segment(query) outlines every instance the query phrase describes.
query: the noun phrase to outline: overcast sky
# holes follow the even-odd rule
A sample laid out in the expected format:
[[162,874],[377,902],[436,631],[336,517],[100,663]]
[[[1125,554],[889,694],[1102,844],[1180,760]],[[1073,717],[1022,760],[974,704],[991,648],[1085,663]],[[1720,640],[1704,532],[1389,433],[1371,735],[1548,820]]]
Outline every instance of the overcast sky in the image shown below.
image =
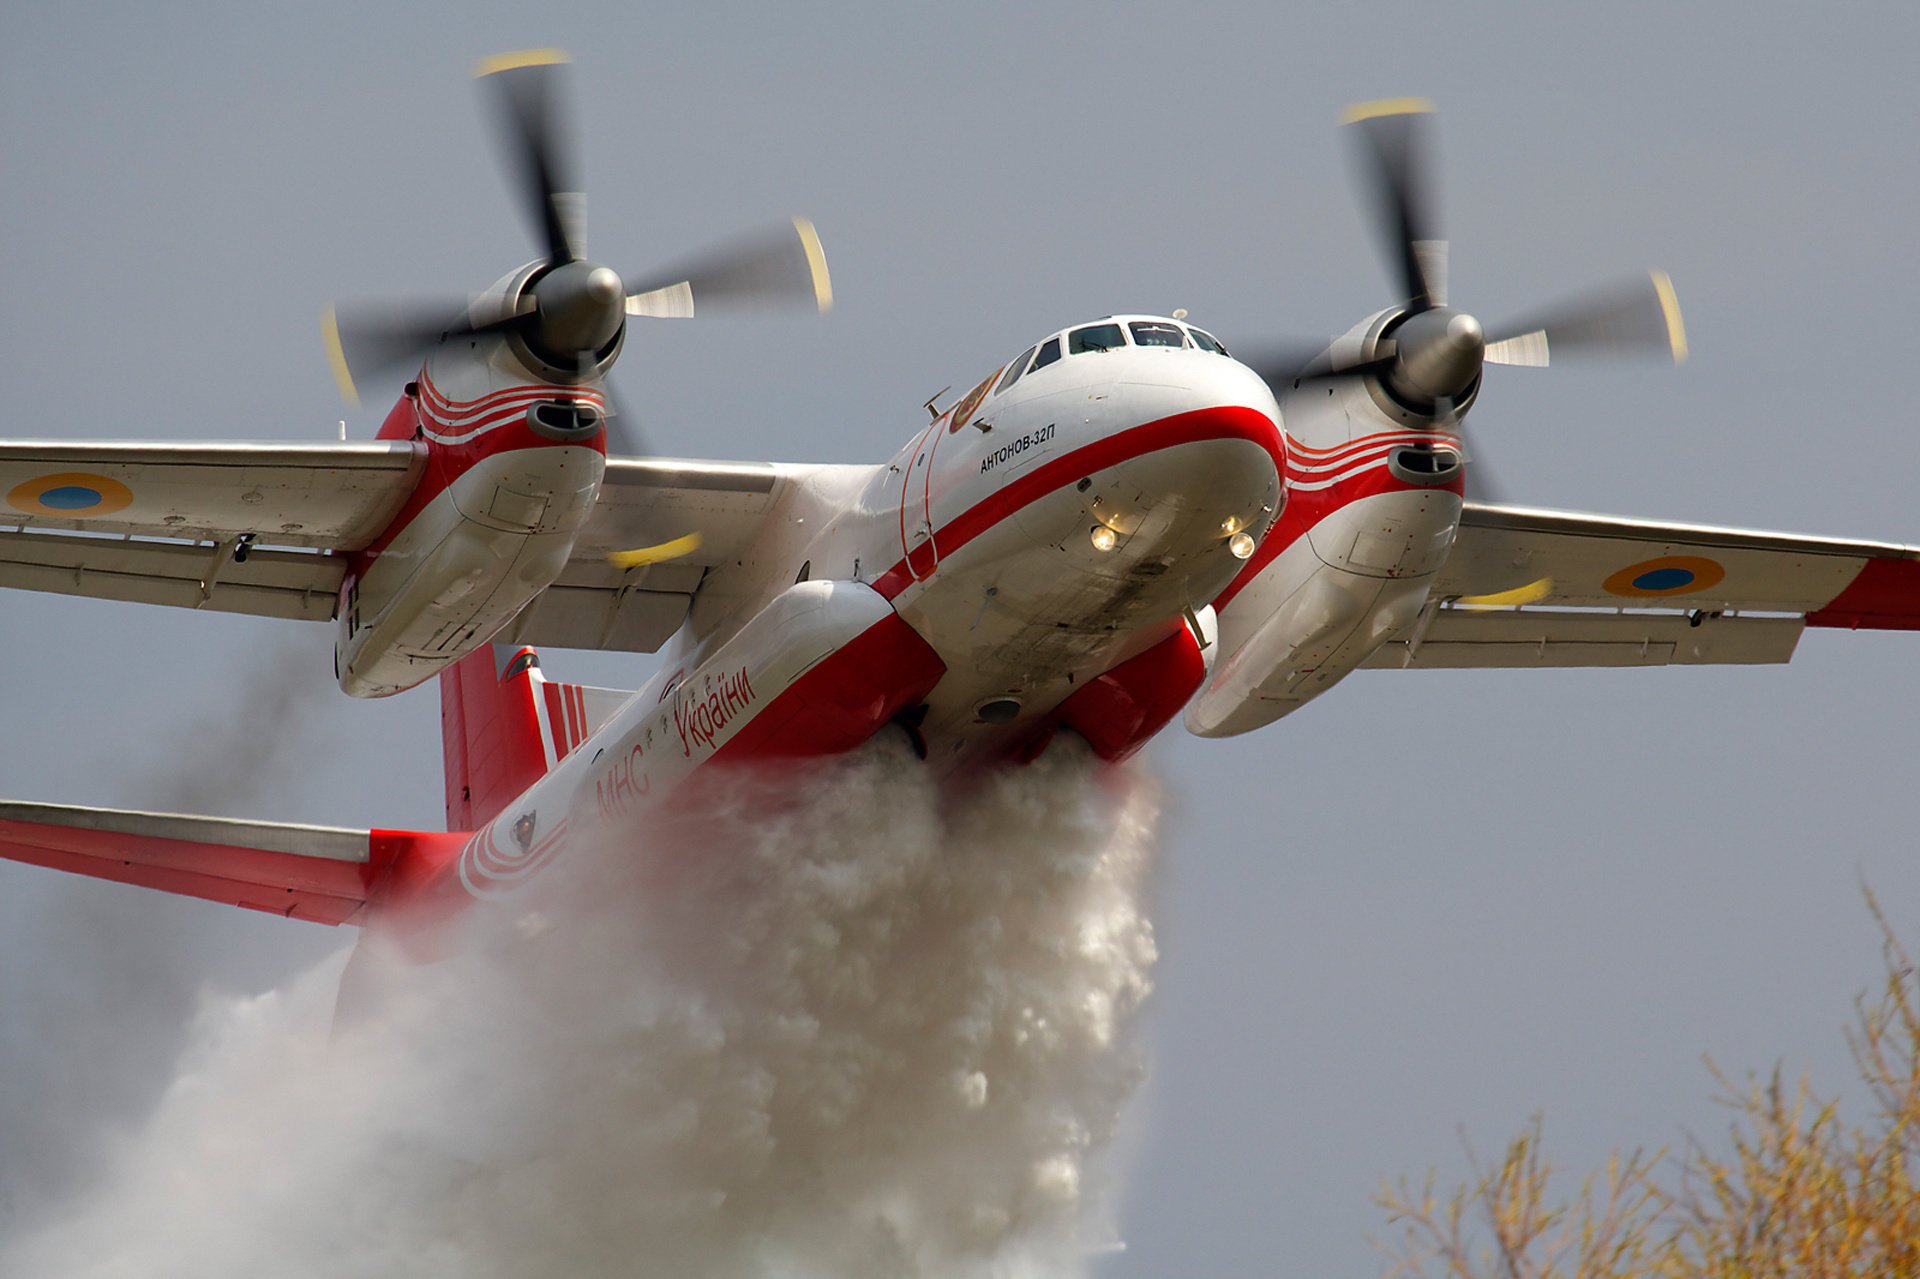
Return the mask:
[[[1491,321],[1650,265],[1672,272],[1694,347],[1686,366],[1490,371],[1472,421],[1513,502],[1914,543],[1912,300],[1920,290],[1920,84],[1911,73],[1920,17],[1892,5],[1814,14],[1798,6],[1344,6],[1335,12],[1256,4],[871,6],[659,5],[10,6],[0,42],[0,232],[6,242],[3,374],[14,437],[325,440],[340,416],[315,324],[329,299],[479,287],[533,254],[466,74],[479,55],[549,43],[574,51],[594,254],[636,271],[738,230],[806,212],[824,236],[839,305],[827,319],[666,326],[630,340],[616,379],[665,453],[878,462],[914,427],[928,393],[970,383],[1052,327],[1115,311],[1183,308],[1229,343],[1337,332],[1392,299],[1334,122],[1352,100],[1415,93],[1436,98],[1454,301]],[[1920,635],[1810,633],[1787,668],[1363,674],[1272,729],[1217,743],[1172,734],[1149,753],[1168,790],[1148,1086],[1134,1110],[1120,1253],[1100,1274],[1374,1274],[1380,1177],[1463,1170],[1459,1131],[1490,1151],[1540,1110],[1567,1165],[1721,1126],[1700,1054],[1736,1071],[1784,1062],[1844,1086],[1847,1002],[1879,972],[1862,878],[1912,939],[1920,930],[1912,796]],[[0,795],[365,826],[432,827],[441,820],[437,702],[431,689],[362,704],[333,690],[326,628],[15,594],[0,600]],[[76,1113],[139,1115],[199,988],[263,989],[341,944],[338,932],[0,865],[0,1193],[23,1202],[90,1167],[58,1127]],[[635,688],[651,658],[552,653],[551,675]],[[370,437],[394,389],[372,390],[349,432]]]

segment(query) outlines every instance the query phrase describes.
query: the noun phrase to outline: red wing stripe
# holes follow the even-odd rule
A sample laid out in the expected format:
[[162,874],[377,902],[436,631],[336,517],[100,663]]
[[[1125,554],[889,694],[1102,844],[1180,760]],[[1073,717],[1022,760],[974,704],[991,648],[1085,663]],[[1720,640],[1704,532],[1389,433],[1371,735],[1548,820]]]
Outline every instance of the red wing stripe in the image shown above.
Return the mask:
[[1823,608],[1807,614],[1808,626],[1869,629],[1920,630],[1920,561],[1877,558],[1868,560],[1851,583]]

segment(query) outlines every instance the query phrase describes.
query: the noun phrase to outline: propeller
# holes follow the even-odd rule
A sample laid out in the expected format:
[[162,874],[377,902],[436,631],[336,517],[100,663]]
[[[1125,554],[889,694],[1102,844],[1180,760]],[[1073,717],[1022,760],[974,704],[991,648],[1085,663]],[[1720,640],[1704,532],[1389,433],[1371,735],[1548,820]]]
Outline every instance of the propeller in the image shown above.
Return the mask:
[[1370,379],[1401,411],[1459,435],[1487,363],[1545,367],[1551,356],[1570,357],[1659,354],[1679,363],[1687,356],[1684,329],[1671,281],[1660,271],[1574,298],[1516,322],[1488,331],[1476,316],[1449,305],[1448,244],[1440,233],[1430,172],[1432,104],[1422,99],[1400,98],[1362,104],[1343,113],[1342,126],[1352,131],[1370,187],[1370,201],[1387,260],[1404,299],[1356,344],[1343,341],[1306,351],[1299,346],[1272,350],[1245,361],[1277,388],[1298,388],[1308,381]]
[[474,78],[491,82],[496,88],[494,99],[503,141],[515,170],[512,176],[553,266],[580,260],[585,256],[585,195],[573,180],[569,142],[573,130],[562,117],[564,107],[556,88],[557,71],[569,61],[560,49],[544,49],[498,55],[481,60],[474,69]]
[[[322,317],[324,343],[344,400],[358,407],[357,380],[381,377],[421,360],[439,344],[465,337],[504,333],[516,353],[536,374],[554,382],[579,384],[606,375],[623,345],[628,317],[678,317],[758,310],[804,302],[823,312],[831,306],[831,284],[818,235],[805,219],[729,242],[672,268],[624,276],[586,256],[586,197],[577,180],[564,88],[567,55],[550,49],[500,55],[480,61],[474,72],[491,100],[510,181],[545,255],[482,295],[329,308]],[[619,406],[608,386],[607,451],[632,455],[642,451],[636,420]]]

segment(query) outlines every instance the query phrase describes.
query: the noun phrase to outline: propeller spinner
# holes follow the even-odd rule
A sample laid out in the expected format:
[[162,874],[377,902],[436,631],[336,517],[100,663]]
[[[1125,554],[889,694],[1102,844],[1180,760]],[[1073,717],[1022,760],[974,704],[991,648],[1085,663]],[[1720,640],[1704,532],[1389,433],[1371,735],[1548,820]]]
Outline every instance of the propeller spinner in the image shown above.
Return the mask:
[[[546,256],[508,278],[503,297],[378,304],[322,316],[328,353],[344,399],[357,406],[356,380],[392,372],[452,338],[503,332],[524,361],[549,380],[578,383],[607,372],[619,351],[628,317],[688,318],[699,313],[752,310],[803,302],[823,312],[831,305],[831,285],[818,236],[805,220],[720,247],[672,269],[630,277],[643,282],[632,288],[616,270],[586,257],[586,197],[575,180],[570,128],[564,118],[560,80],[568,60],[559,50],[538,50],[486,58],[473,73],[492,93],[512,181]],[[633,440],[611,451],[637,453]]]

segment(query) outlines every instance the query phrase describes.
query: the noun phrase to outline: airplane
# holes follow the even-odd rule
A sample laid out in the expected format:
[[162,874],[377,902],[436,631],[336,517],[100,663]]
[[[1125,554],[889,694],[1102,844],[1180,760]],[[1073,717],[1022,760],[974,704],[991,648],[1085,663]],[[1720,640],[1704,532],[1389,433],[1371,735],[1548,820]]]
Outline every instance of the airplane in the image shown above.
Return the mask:
[[[0,442],[0,586],[332,624],[337,682],[352,697],[389,697],[437,677],[442,711],[447,830],[350,829],[0,801],[0,856],[308,920],[404,933],[513,896],[578,840],[638,823],[727,766],[837,755],[894,732],[941,778],[1032,761],[1061,733],[1080,737],[1101,761],[1124,761],[1175,720],[1199,737],[1239,736],[1283,718],[1360,669],[1512,668],[1785,662],[1806,626],[1920,630],[1920,548],[1538,509],[1467,497],[1485,472],[1466,436],[1487,368],[1619,353],[1685,358],[1685,336],[1672,284],[1660,273],[1495,329],[1453,304],[1427,173],[1431,104],[1395,99],[1349,110],[1400,297],[1330,342],[1234,353],[1183,313],[1106,315],[1043,334],[922,423],[888,461],[863,467],[642,457],[607,379],[629,335],[652,322],[793,302],[825,310],[833,296],[819,238],[805,221],[633,278],[589,258],[560,108],[564,55],[538,50],[481,64],[543,254],[464,302],[329,313],[324,332],[342,389],[406,366],[411,376],[373,441],[316,444]],[[541,647],[660,653],[658,672],[637,691],[581,687],[543,674]]]

